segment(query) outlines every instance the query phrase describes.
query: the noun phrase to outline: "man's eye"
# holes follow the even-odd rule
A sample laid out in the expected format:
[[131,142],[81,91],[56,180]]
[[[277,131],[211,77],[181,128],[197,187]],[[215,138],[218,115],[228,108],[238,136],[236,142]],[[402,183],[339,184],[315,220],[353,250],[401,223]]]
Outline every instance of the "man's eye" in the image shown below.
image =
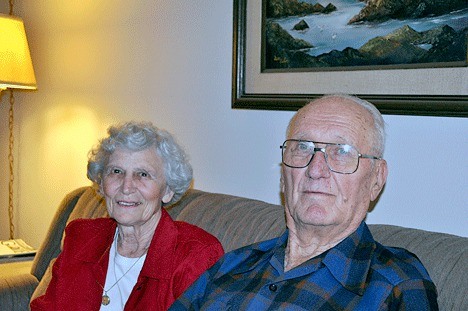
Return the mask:
[[343,145],[341,146],[336,146],[333,151],[332,149],[331,155],[337,158],[342,158],[347,157],[345,158],[352,157],[354,154],[354,150],[351,146],[347,145]]
[[349,150],[348,150],[345,148],[338,148],[336,153],[339,155],[345,155],[349,154]]
[[145,172],[141,172],[137,174],[141,177],[145,177],[143,178],[149,177],[149,174]]
[[308,142],[298,142],[296,148],[301,151],[307,151],[311,150],[314,146],[312,143]]
[[298,146],[298,150],[303,151],[305,151],[309,149],[309,146],[307,144],[303,143],[299,143]]
[[115,168],[111,170],[111,173],[116,174],[120,174],[122,171],[119,169]]

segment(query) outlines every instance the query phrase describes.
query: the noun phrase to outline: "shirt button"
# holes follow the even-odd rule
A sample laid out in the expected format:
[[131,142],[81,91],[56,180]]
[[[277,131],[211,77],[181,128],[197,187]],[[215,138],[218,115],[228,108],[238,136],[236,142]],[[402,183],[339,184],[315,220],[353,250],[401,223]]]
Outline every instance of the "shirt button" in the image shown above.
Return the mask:
[[274,284],[270,284],[272,285],[269,285],[269,290],[273,292],[276,292],[277,288],[278,287]]

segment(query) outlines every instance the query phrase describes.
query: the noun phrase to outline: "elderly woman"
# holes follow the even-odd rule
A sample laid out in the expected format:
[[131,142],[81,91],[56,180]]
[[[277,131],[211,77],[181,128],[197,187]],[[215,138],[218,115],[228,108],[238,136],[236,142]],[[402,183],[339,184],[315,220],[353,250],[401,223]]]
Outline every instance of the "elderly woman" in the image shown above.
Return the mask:
[[151,123],[129,123],[109,128],[107,137],[90,153],[88,165],[88,178],[95,183],[105,200],[110,218],[75,220],[68,225],[62,251],[53,267],[53,276],[45,294],[30,302],[32,310],[166,310],[179,295],[203,272],[214,264],[223,253],[222,246],[216,238],[199,228],[184,222],[173,221],[162,206],[173,204],[186,192],[192,180],[192,169],[183,150],[169,133],[154,127]]

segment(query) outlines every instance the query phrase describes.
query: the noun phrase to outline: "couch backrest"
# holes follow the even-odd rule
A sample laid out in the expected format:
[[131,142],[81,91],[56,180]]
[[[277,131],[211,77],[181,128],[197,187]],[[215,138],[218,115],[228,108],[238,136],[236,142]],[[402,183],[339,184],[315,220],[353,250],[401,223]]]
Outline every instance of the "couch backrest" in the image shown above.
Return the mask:
[[[278,236],[285,230],[285,223],[283,207],[265,202],[222,194],[218,194],[195,190],[189,190],[180,201],[167,209],[169,213],[174,219],[188,222],[196,225],[215,235],[223,245],[226,251]],[[438,289],[440,310],[468,310],[468,278],[467,274],[468,266],[468,238],[420,230],[387,225],[369,225],[376,240],[386,245],[406,248],[417,255],[426,267]],[[67,195],[62,202],[55,216],[45,240],[39,249],[31,272],[40,280],[51,260],[59,254],[64,229],[67,223],[76,218],[94,218],[107,216],[104,200],[95,191],[92,187],[84,187],[76,190]]]
[[188,195],[180,202],[168,211],[173,218],[181,221],[185,221],[196,225],[216,236],[222,244],[226,252],[257,242],[273,238],[283,234],[285,227],[284,208],[278,205],[271,204],[256,200],[222,194],[210,193],[197,190],[189,190]]

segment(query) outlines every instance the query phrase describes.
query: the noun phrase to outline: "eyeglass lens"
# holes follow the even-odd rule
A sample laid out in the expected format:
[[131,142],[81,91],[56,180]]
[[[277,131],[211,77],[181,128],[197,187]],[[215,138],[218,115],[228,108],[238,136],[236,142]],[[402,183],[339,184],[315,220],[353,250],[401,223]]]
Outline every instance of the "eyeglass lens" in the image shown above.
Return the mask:
[[357,169],[359,158],[359,153],[353,146],[345,144],[325,144],[325,148],[319,148],[315,145],[322,143],[315,143],[310,141],[292,140],[288,140],[284,142],[282,149],[282,158],[285,165],[295,168],[302,168],[308,166],[311,161],[313,156],[316,152],[321,151],[325,153],[325,158],[328,166],[332,171],[340,173],[352,173]]

